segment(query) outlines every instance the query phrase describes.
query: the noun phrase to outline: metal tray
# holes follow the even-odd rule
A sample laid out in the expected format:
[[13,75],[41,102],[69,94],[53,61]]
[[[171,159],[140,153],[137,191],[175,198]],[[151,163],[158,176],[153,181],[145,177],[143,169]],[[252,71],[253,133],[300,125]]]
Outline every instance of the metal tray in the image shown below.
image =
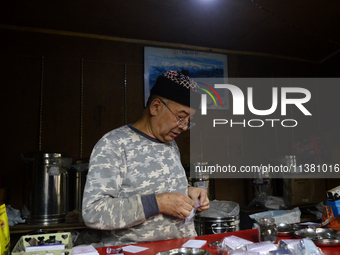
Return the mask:
[[156,255],[210,255],[212,254],[208,251],[203,249],[193,248],[177,248],[179,249],[174,249],[167,251],[157,253]]
[[294,235],[294,232],[300,230],[302,227],[296,224],[293,224],[281,223],[277,225],[278,233],[279,236],[289,236]]
[[304,238],[308,237],[309,238],[318,246],[340,246],[340,231],[332,230],[334,229],[316,228],[317,229],[311,228],[305,228],[307,229],[303,229],[293,232],[296,237]]

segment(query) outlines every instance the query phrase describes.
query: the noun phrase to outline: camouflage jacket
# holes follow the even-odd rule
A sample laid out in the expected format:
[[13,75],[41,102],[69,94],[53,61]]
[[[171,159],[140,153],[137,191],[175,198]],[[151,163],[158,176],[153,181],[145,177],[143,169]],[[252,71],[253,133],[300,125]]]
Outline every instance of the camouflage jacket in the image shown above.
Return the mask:
[[170,192],[187,193],[188,184],[185,173],[180,160],[178,147],[175,142],[163,143],[146,135],[129,125],[111,131],[103,136],[95,146],[91,154],[89,171],[87,177],[84,192],[82,213],[85,224],[90,227],[102,230],[102,240],[105,246],[179,238],[192,236],[196,236],[193,221],[183,225],[181,219],[166,215],[158,214],[146,219],[141,197],[146,195]]

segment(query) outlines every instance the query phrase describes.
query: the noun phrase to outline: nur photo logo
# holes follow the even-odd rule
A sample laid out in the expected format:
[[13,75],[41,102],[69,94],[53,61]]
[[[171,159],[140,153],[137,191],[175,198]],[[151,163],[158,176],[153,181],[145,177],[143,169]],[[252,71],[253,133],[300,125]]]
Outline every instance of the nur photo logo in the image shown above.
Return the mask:
[[217,89],[224,89],[230,92],[233,104],[232,105],[232,116],[245,116],[245,106],[251,114],[258,116],[268,116],[265,118],[244,119],[236,121],[232,119],[222,119],[224,118],[213,119],[213,127],[220,125],[224,125],[228,124],[232,127],[238,125],[253,127],[262,127],[267,123],[273,127],[277,124],[280,123],[282,127],[294,127],[298,125],[298,121],[292,118],[288,119],[272,118],[267,117],[275,112],[280,108],[280,116],[287,116],[287,110],[288,106],[296,107],[304,116],[312,116],[312,114],[305,105],[311,98],[311,93],[308,89],[300,87],[271,87],[271,94],[270,98],[264,98],[262,100],[271,101],[270,107],[265,109],[257,109],[254,105],[254,87],[246,87],[246,96],[238,86],[230,84],[213,84],[214,88],[206,83],[200,82],[199,83],[204,86],[200,87],[202,92],[201,97],[201,115],[207,115],[207,94],[211,97],[215,105],[217,105],[216,96],[222,107],[222,102],[220,97],[216,90]]
[[[214,96],[215,95],[219,101],[220,105],[223,106],[223,104],[220,96],[215,89],[211,86],[207,84],[202,82],[198,82],[198,84],[202,85],[205,87],[200,87],[198,88],[207,94],[202,93],[201,96],[201,113],[202,115],[206,115],[207,113],[207,95],[211,96],[210,97],[213,101],[216,107],[217,105],[217,103]],[[212,92],[212,93],[210,92],[211,90]],[[210,90],[207,90],[208,89]]]

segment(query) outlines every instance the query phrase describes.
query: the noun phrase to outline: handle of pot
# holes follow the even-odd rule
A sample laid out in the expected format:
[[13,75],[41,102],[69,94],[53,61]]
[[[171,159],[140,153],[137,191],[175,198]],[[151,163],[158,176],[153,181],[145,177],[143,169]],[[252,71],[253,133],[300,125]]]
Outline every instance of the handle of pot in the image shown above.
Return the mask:
[[[212,232],[215,234],[219,234],[218,233],[214,231],[214,227],[215,227],[219,226],[215,223],[211,225]],[[225,232],[222,233],[227,233],[229,228],[229,225],[226,223],[224,223],[223,226],[226,227],[227,227]]]

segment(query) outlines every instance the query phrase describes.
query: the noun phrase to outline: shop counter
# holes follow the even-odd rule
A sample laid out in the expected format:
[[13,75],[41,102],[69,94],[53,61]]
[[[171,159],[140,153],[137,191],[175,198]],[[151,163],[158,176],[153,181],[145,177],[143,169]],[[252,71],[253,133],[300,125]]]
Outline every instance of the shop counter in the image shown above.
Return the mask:
[[[258,242],[258,233],[257,229],[249,229],[251,230],[246,230],[234,232],[201,236],[192,237],[188,238],[174,239],[162,241],[150,242],[134,244],[133,245],[150,248],[141,252],[135,253],[123,252],[127,255],[133,254],[138,255],[151,255],[155,254],[159,252],[170,250],[178,248],[181,248],[183,244],[190,240],[205,240],[207,241],[205,245],[200,248],[205,249],[211,252],[212,255],[218,255],[217,249],[209,248],[209,243],[216,241],[221,241],[224,237],[232,235],[240,237],[248,240],[254,242]],[[322,251],[323,251],[325,255],[340,255],[340,247],[320,247]],[[99,251],[100,255],[106,255],[106,247],[95,248]],[[293,236],[291,237],[279,237],[278,241],[282,239],[290,239],[294,238]],[[112,248],[118,248],[123,246],[112,246]]]

